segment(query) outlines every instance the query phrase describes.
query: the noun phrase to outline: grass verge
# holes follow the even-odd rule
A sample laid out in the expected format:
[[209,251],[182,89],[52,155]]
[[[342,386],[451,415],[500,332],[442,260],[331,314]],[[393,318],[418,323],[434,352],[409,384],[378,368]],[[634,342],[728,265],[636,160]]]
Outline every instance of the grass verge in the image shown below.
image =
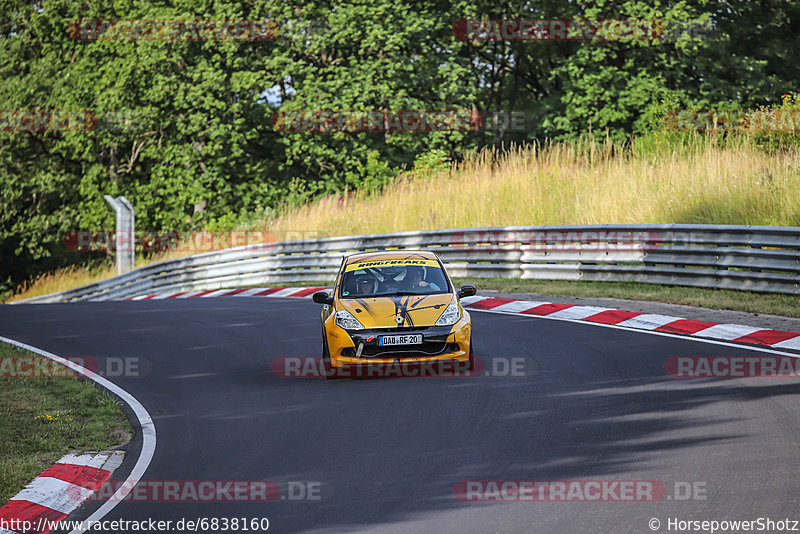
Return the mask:
[[699,288],[628,282],[594,282],[505,279],[496,278],[490,279],[456,278],[453,282],[458,286],[465,284],[475,284],[479,289],[492,289],[507,293],[530,293],[548,296],[561,296],[595,298],[613,298],[686,305],[711,309],[718,309],[740,311],[758,314],[771,314],[789,317],[800,317],[800,296],[732,290]]
[[[133,434],[132,428],[115,399],[95,388],[91,382],[68,377],[54,378],[15,377],[14,369],[25,370],[32,367],[27,358],[48,360],[47,369],[53,369],[54,362],[9,344],[0,342],[0,505],[4,504],[42,471],[66,454],[75,451],[97,451],[110,449],[128,442]],[[26,357],[24,367],[18,367],[19,357]]]

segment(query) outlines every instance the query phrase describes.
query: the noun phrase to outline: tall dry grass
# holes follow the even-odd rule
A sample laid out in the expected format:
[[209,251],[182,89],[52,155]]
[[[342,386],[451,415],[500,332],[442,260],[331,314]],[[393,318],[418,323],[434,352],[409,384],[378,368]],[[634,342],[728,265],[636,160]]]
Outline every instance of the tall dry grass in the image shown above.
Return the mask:
[[[800,157],[797,152],[764,153],[746,143],[724,146],[706,140],[679,147],[642,151],[622,151],[611,145],[552,143],[499,150],[488,149],[472,155],[446,172],[431,176],[405,172],[379,194],[355,193],[328,197],[297,208],[283,209],[281,215],[253,229],[276,234],[328,236],[458,227],[557,224],[650,223],[740,224],[800,226]],[[68,289],[114,275],[113,267],[89,273],[75,268],[54,272],[15,292],[13,300]],[[178,251],[151,257],[150,263],[182,255]]]
[[644,157],[624,156],[610,146],[582,148],[576,145],[554,144],[545,146],[515,147],[505,151],[485,150],[469,157],[446,173],[423,179],[402,176],[379,195],[357,195],[343,198],[330,197],[287,212],[266,224],[265,228],[277,234],[292,231],[317,231],[330,235],[340,235],[456,227],[553,224],[667,223],[752,224],[800,226],[800,161],[797,153],[768,155],[744,144],[734,149],[708,145],[693,150],[661,152]]
[[24,283],[16,288],[12,297],[7,300],[11,302],[22,299],[70,289],[95,282],[116,275],[116,268],[112,266],[105,266],[89,270],[78,266],[69,266],[42,275],[30,282]]
[[[67,290],[103,280],[116,275],[116,266],[112,264],[98,265],[92,269],[79,266],[68,266],[42,275],[30,282],[21,284],[6,301],[11,302],[28,298]],[[186,256],[191,252],[167,251],[147,258],[139,256],[134,263],[136,268],[161,261]]]

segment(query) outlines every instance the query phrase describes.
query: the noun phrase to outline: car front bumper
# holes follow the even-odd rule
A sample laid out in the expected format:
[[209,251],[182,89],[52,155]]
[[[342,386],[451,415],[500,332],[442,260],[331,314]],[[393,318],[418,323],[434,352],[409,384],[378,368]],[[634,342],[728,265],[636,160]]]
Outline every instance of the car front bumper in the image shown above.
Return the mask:
[[[471,336],[471,323],[467,313],[455,325],[444,327],[396,328],[369,329],[354,331],[347,331],[334,324],[328,325],[327,332],[331,364],[334,368],[350,365],[375,365],[399,363],[406,364],[446,361],[464,362],[469,361]],[[377,343],[380,335],[399,335],[419,334],[423,335],[423,343],[419,345],[399,345],[381,347]]]

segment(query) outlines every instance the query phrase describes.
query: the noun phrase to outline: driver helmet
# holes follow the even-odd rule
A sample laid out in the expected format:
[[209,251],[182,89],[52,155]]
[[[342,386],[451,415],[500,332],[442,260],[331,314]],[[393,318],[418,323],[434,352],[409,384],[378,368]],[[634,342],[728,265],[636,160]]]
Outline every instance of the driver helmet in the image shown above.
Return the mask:
[[369,277],[365,275],[361,275],[356,278],[355,282],[356,292],[361,294],[372,293],[373,285]]
[[416,275],[420,275],[419,276],[420,281],[424,279],[424,271],[422,267],[418,266],[409,266],[407,270],[405,279],[410,282]]

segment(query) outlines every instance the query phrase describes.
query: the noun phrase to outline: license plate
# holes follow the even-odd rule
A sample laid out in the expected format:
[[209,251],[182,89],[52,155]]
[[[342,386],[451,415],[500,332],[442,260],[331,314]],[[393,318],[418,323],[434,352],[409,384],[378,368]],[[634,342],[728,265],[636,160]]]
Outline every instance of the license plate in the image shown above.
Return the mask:
[[398,345],[405,345],[422,344],[423,338],[422,334],[409,334],[405,335],[399,335],[379,336],[378,341],[379,346]]

